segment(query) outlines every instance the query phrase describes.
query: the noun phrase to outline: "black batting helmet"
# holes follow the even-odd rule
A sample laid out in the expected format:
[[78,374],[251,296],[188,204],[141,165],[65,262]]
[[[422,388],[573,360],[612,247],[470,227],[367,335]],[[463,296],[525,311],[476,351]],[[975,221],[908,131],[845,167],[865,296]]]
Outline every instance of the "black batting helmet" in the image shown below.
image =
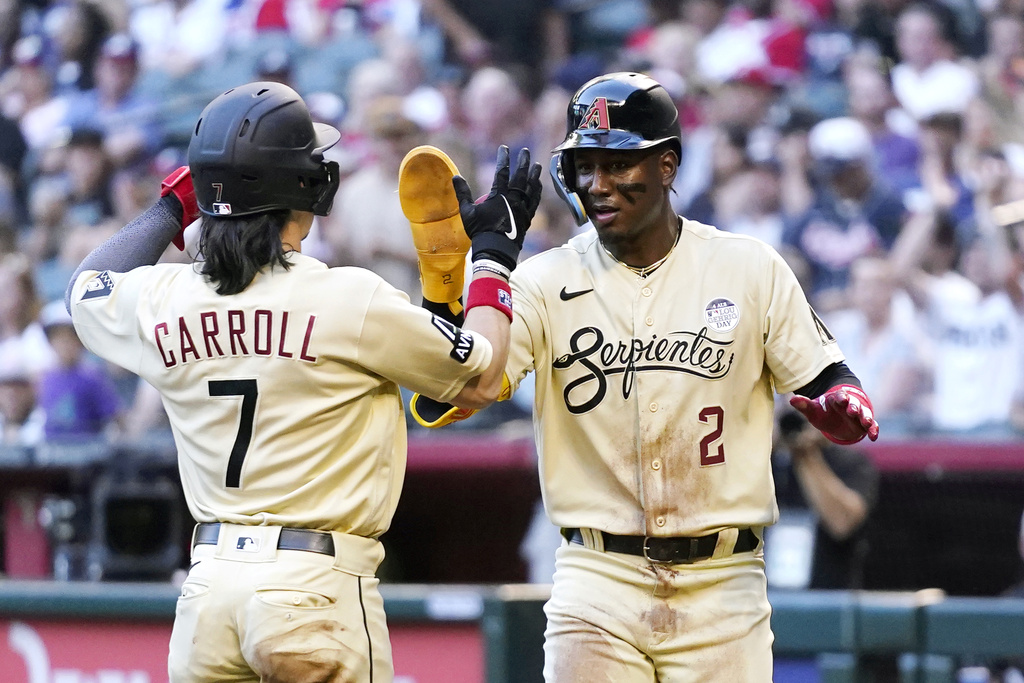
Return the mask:
[[579,224],[584,224],[586,217],[576,193],[572,150],[580,148],[594,148],[628,150],[646,149],[666,142],[670,142],[677,156],[681,158],[681,132],[677,107],[666,89],[655,80],[643,74],[627,72],[618,72],[600,76],[589,81],[578,90],[570,102],[567,113],[567,136],[555,149],[550,168],[556,189],[572,210]]
[[324,161],[323,152],[338,142],[341,133],[329,125],[313,122],[306,104],[292,88],[276,82],[255,82],[226,91],[208,104],[202,113],[193,132],[188,151],[188,161],[199,207],[204,214],[220,217],[237,217],[274,210],[295,209],[326,216],[329,212],[340,181],[338,163]]

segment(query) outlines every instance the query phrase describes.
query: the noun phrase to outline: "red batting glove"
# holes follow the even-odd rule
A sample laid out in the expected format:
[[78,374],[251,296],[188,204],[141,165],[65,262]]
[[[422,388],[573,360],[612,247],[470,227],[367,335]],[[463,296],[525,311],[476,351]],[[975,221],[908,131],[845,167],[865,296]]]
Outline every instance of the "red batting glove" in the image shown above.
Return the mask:
[[181,251],[185,250],[184,235],[184,229],[199,218],[200,214],[190,173],[188,166],[181,166],[162,180],[160,196],[164,197],[173,193],[181,205],[183,212],[181,230],[172,240],[173,244]]
[[858,442],[866,436],[872,441],[878,440],[879,427],[874,418],[873,408],[869,398],[859,387],[847,384],[832,387],[816,400],[797,395],[790,399],[790,404],[805,416],[811,424],[832,442],[841,445],[850,445]]

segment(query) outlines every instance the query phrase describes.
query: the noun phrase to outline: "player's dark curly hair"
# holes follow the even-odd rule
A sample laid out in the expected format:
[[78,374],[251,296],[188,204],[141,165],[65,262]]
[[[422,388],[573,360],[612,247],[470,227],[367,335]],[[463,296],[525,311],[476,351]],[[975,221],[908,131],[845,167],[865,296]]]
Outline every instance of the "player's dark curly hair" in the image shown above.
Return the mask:
[[286,270],[290,267],[281,241],[280,234],[290,215],[290,210],[279,210],[238,218],[227,219],[203,215],[200,231],[199,250],[203,257],[201,271],[214,285],[218,294],[223,295],[237,294],[247,288],[259,271],[269,264],[271,268],[278,264]]

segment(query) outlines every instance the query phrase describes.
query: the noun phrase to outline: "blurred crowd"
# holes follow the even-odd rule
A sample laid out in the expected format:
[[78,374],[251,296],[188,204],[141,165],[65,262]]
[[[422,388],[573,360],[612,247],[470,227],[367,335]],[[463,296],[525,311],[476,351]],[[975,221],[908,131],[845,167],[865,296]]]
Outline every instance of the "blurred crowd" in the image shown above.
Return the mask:
[[[88,251],[156,201],[161,179],[185,161],[189,135],[204,105],[220,91],[256,79],[286,82],[305,97],[315,118],[342,129],[342,143],[330,151],[344,176],[331,216],[319,219],[303,250],[332,265],[367,266],[419,301],[415,251],[396,195],[398,165],[409,148],[428,143],[445,149],[481,195],[489,187],[497,145],[528,146],[541,162],[565,134],[565,106],[575,89],[594,76],[614,70],[644,70],[666,86],[678,103],[685,138],[673,200],[682,216],[768,241],[791,263],[821,321],[835,336],[875,404],[885,435],[954,434],[974,438],[1014,438],[1024,431],[1024,291],[1024,1],[1015,0],[522,0],[28,0],[0,3],[0,423],[8,446],[87,438],[143,439],[167,431],[156,393],[131,374],[101,365],[78,345],[61,301],[70,274]],[[579,230],[549,185],[523,256],[559,245]],[[171,247],[165,259],[191,258]]]

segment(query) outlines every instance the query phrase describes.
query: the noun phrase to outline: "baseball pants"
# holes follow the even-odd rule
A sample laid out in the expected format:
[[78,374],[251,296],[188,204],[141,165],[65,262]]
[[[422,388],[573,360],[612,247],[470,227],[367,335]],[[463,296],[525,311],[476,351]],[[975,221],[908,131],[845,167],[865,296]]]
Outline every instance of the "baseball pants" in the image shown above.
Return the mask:
[[574,544],[565,544],[557,550],[552,595],[545,607],[546,616],[544,680],[548,683],[771,683],[773,635],[762,554],[750,552],[684,565],[653,564],[641,557],[595,550]]
[[194,545],[191,568],[178,599],[168,662],[170,683],[254,682],[283,683],[302,681],[321,683],[391,683],[393,676],[392,657],[383,604],[374,573],[384,554],[379,541],[333,532],[335,556],[296,550],[277,549],[280,527],[222,524],[217,545]]

